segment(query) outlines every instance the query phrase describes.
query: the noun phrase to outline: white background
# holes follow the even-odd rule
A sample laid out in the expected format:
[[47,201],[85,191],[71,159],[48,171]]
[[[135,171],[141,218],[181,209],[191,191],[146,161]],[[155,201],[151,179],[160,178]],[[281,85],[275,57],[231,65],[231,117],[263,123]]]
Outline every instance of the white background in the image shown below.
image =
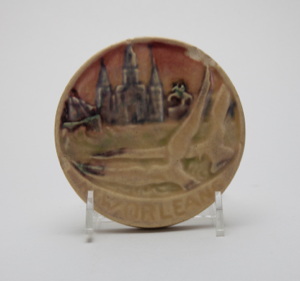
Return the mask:
[[[1,126],[0,267],[0,280],[52,280],[244,280],[300,280],[299,204],[300,192],[299,178],[300,110],[299,86],[300,44],[299,36],[300,20],[300,1],[154,1],[23,1],[1,0],[0,5],[0,81],[1,99],[0,106]],[[225,238],[215,238],[213,227],[201,227],[194,221],[162,230],[146,231],[129,228],[112,222],[97,234],[93,243],[86,243],[84,233],[85,206],[67,182],[57,160],[54,142],[54,119],[60,96],[71,77],[86,60],[101,49],[119,41],[139,36],[156,36],[177,39],[199,47],[219,63],[229,76],[239,93],[246,117],[246,147],[240,168],[224,195],[226,234]]]

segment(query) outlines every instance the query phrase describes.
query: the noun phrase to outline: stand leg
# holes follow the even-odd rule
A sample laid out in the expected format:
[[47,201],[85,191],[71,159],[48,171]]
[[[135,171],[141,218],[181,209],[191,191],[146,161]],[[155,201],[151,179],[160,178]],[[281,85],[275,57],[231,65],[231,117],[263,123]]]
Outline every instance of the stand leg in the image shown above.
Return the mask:
[[88,191],[86,209],[86,229],[85,229],[89,239],[92,239],[92,237],[94,229],[94,204],[93,195],[93,191]]
[[215,205],[216,211],[215,220],[216,236],[225,236],[224,225],[223,212],[222,199],[222,195],[220,191],[216,192],[215,193]]

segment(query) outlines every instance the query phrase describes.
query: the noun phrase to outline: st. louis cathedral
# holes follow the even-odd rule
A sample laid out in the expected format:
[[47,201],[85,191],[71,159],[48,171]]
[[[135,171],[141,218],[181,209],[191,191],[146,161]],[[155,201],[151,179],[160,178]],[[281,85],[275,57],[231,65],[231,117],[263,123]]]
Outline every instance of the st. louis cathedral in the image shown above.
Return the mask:
[[119,124],[121,125],[133,123],[154,122],[162,122],[164,118],[163,89],[156,66],[151,53],[152,70],[149,83],[147,87],[139,81],[139,71],[136,56],[132,48],[132,45],[127,45],[124,56],[123,73],[123,78],[122,85],[118,85],[113,92],[103,60],[101,62],[101,68],[96,88],[96,95],[95,102],[97,110],[104,122],[111,124]]

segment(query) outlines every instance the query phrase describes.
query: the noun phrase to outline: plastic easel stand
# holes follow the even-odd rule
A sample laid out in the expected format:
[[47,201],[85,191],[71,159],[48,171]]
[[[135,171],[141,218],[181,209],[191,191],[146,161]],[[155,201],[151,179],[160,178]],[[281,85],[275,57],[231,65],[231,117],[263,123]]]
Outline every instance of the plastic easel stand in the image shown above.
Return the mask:
[[[191,219],[211,221],[215,228],[215,232],[217,237],[223,236],[225,235],[224,226],[223,209],[222,202],[222,195],[220,191],[215,191],[215,201],[212,205],[202,212]],[[94,231],[98,228],[100,224],[104,223],[113,222],[104,216],[101,215],[94,210],[94,192],[89,190],[87,196],[86,211],[86,223],[85,230],[88,240],[92,241]]]

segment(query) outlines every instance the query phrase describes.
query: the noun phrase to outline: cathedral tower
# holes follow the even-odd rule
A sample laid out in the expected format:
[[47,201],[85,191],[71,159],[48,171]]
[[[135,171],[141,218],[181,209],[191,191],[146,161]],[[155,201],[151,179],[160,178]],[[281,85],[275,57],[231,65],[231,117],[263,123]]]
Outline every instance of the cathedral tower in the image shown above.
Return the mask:
[[127,85],[138,84],[139,82],[139,72],[136,58],[136,54],[134,53],[131,45],[128,45],[125,52],[124,56],[123,75],[123,85]]
[[144,122],[146,118],[147,109],[146,90],[145,86],[139,81],[139,73],[136,56],[132,48],[132,45],[128,45],[125,50],[124,54],[123,73],[123,84],[116,87],[117,109],[118,111],[116,121],[117,124],[140,123]]
[[111,89],[111,87],[106,68],[103,59],[101,61],[101,68],[99,74],[98,81],[96,87],[96,92],[95,103],[97,111],[101,116],[103,120],[107,123],[112,123],[113,119],[113,115],[115,106],[114,105],[114,101]]
[[163,94],[163,89],[162,84],[159,77],[158,71],[155,64],[153,57],[152,51],[150,48],[150,53],[152,65],[152,69],[149,87],[149,121],[157,122],[161,122],[164,121],[164,113]]

